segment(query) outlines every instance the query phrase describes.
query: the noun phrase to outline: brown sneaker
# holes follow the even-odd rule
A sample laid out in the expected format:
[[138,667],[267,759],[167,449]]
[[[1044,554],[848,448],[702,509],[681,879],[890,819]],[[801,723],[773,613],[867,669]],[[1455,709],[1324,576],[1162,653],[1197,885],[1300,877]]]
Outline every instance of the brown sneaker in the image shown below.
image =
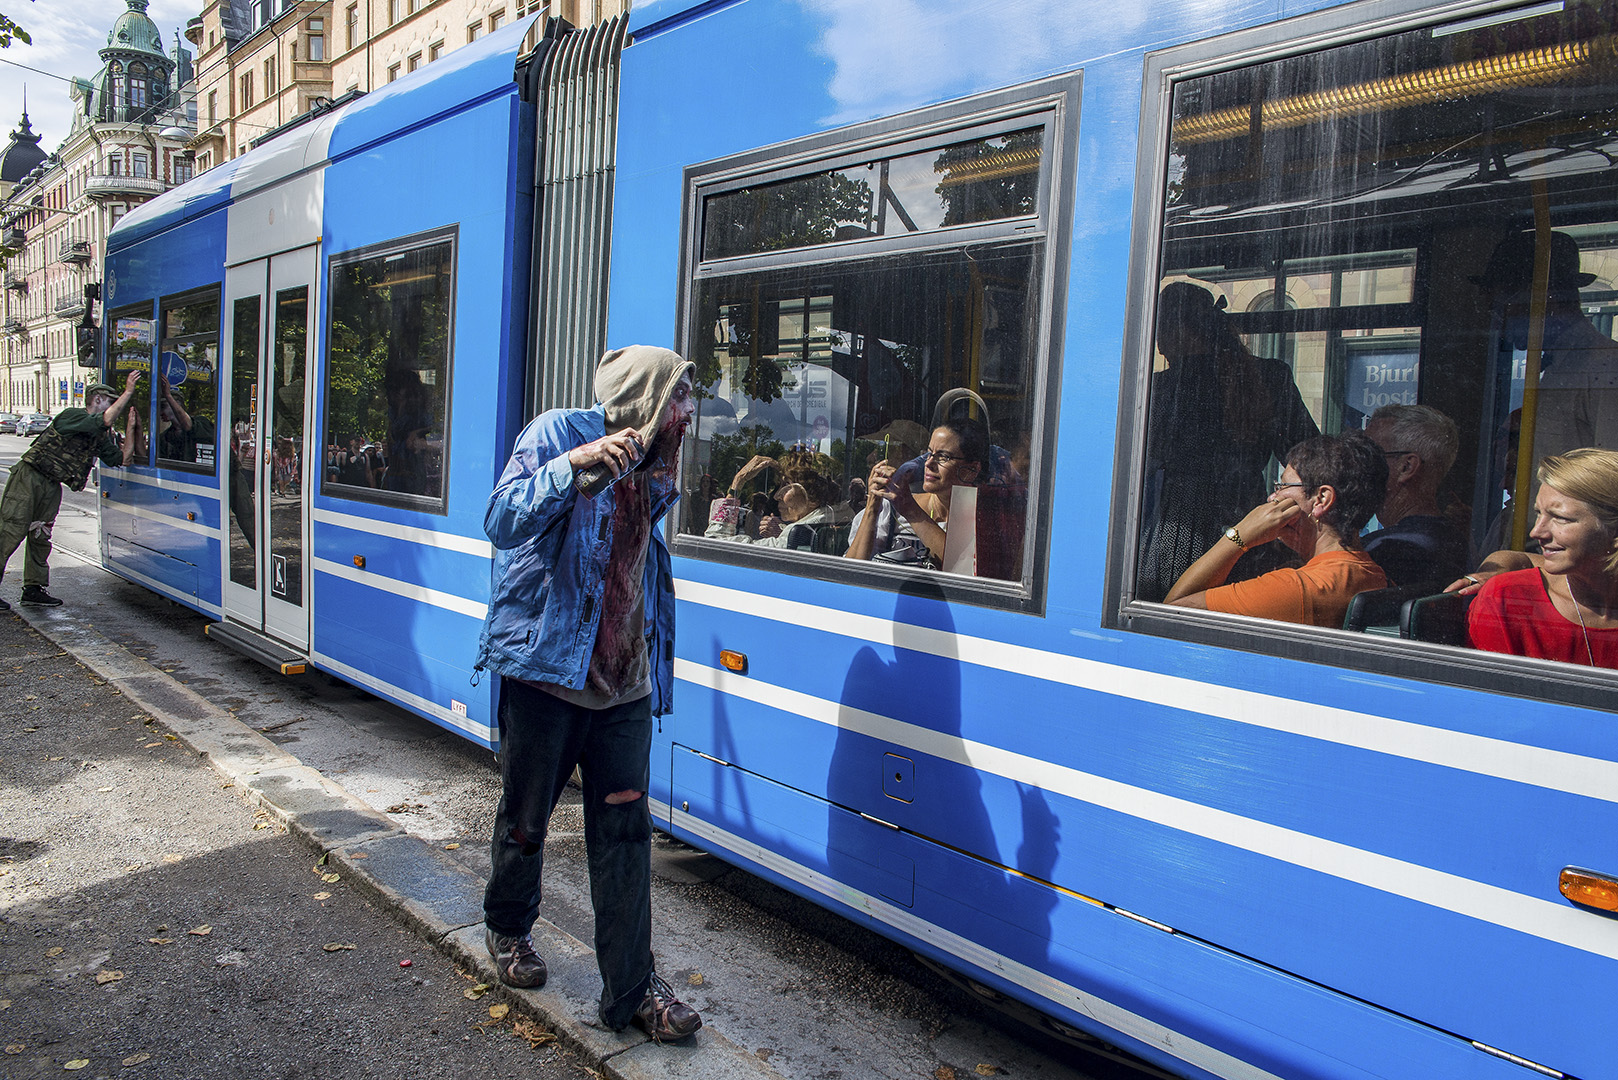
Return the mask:
[[517,937],[500,935],[486,928],[485,944],[495,964],[500,982],[516,988],[535,989],[545,985],[549,973],[544,961],[534,949],[531,936],[527,934]]
[[690,1036],[702,1026],[701,1017],[696,1011],[676,998],[668,984],[654,972],[645,997],[631,1020],[657,1042],[675,1042]]

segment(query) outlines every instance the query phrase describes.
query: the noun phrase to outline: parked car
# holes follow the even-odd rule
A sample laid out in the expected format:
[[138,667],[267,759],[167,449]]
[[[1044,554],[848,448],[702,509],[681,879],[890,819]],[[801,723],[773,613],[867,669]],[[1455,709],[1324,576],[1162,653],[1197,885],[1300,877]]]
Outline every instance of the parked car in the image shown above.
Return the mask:
[[16,434],[18,429],[19,415],[10,413],[0,413],[0,433]]
[[25,436],[36,436],[49,427],[53,418],[48,414],[34,413],[21,418],[17,425],[17,434]]

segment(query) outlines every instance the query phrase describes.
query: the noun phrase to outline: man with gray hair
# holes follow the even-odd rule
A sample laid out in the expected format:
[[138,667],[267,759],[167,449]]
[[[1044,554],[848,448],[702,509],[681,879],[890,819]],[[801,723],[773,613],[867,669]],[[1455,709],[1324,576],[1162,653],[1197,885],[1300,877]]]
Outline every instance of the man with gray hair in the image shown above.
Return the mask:
[[1379,407],[1366,425],[1366,434],[1382,449],[1388,468],[1386,495],[1376,514],[1381,527],[1363,538],[1363,549],[1382,569],[1392,583],[1403,587],[1435,582],[1438,588],[1465,574],[1471,563],[1466,535],[1442,515],[1438,502],[1438,488],[1458,455],[1459,435],[1454,421],[1431,406],[1399,404]]

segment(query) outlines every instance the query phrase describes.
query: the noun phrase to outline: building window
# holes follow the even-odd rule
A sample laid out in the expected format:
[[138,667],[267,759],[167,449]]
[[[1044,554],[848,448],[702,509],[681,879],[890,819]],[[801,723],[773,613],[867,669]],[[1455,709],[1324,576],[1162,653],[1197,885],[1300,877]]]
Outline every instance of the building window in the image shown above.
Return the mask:
[[423,60],[422,54],[416,53],[408,57],[407,62],[407,70],[412,72],[417,70],[421,67]]
[[253,73],[249,71],[240,76],[240,89],[241,105],[242,109],[250,108],[253,104]]
[[143,152],[135,152],[131,156],[132,170],[131,175],[136,178],[149,178],[149,156]]
[[390,83],[397,80],[400,76],[401,72],[401,65],[395,64],[388,67],[387,72],[387,81]]
[[388,17],[390,25],[396,24],[402,18],[402,0],[388,0]]
[[218,388],[220,309],[219,290],[215,288],[202,293],[163,301],[159,357],[163,361],[153,387],[157,408],[153,441],[159,463],[179,465],[210,474],[214,471]]
[[176,157],[172,162],[173,183],[177,186],[190,181],[194,176],[194,167],[191,161]]
[[442,40],[429,45],[428,56],[429,62],[438,60],[443,53],[445,44]]
[[275,93],[277,88],[277,60],[273,56],[265,59],[263,66],[264,79],[263,80],[264,92],[267,98]]
[[[786,572],[894,588],[919,570],[966,600],[1011,607],[1037,606],[1051,444],[1041,406],[1054,386],[1060,313],[1050,282],[1061,257],[1054,198],[1069,187],[1050,175],[1060,147],[1075,134],[1078,88],[1075,78],[1030,103],[1026,91],[1008,91],[988,102],[936,107],[896,134],[867,124],[749,156],[742,176],[734,159],[691,174],[692,267],[684,340],[703,389],[695,438],[685,441],[684,474],[708,490],[690,501],[676,527],[681,553],[721,561],[745,560]],[[915,527],[882,500],[867,516],[851,516],[850,498],[861,504],[874,468],[929,485],[914,501],[930,528]],[[804,522],[772,532],[791,484]],[[773,462],[763,473],[741,471],[761,454]],[[1063,103],[1069,123],[1062,126],[1053,97]]]
[[439,513],[445,512],[451,342],[453,337],[455,233],[440,234],[332,257],[330,266],[331,324],[323,445],[332,458],[323,473],[323,493],[340,497],[407,505]]
[[503,8],[501,11],[491,14],[488,18],[488,26],[491,33],[499,29],[504,23],[507,14]]
[[467,28],[467,39],[468,43],[474,42],[479,36],[482,30],[482,22],[469,24]]
[[345,34],[346,50],[353,50],[356,46],[358,35],[359,12],[357,4],[351,4],[346,8],[345,21]]
[[110,177],[117,177],[123,175],[123,162],[122,153],[115,153],[106,158],[106,175]]
[[205,171],[211,167],[211,154],[205,153],[198,156],[196,165],[197,171]]
[[313,18],[308,21],[308,34],[306,48],[306,59],[312,62],[321,62],[325,60],[324,39],[324,18]]
[[208,94],[207,103],[207,121],[210,128],[217,123],[217,114],[218,94],[217,90],[210,90]]

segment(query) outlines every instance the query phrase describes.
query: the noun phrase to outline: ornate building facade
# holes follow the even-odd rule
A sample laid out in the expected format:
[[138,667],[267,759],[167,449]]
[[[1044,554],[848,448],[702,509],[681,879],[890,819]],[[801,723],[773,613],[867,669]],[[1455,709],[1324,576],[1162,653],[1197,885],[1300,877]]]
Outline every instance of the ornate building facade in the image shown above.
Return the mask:
[[[0,240],[6,248],[2,335],[4,374],[0,387],[0,411],[53,413],[66,406],[82,404],[84,384],[95,375],[77,364],[77,328],[87,317],[99,320],[99,303],[87,294],[87,286],[99,287],[101,257],[107,232],[128,210],[191,178],[195,167],[187,147],[195,121],[183,89],[193,80],[191,54],[178,42],[166,53],[159,30],[146,14],[147,0],[127,0],[127,9],[117,18],[99,55],[103,65],[94,77],[74,79],[70,92],[75,105],[71,130],[55,152],[43,154],[25,113],[4,154]],[[11,175],[26,159],[33,162],[14,180]]]
[[198,172],[239,155],[274,130],[343,96],[377,89],[516,19],[542,11],[582,27],[629,10],[630,0],[211,0],[185,30],[197,53],[196,101],[198,121],[192,148]]

